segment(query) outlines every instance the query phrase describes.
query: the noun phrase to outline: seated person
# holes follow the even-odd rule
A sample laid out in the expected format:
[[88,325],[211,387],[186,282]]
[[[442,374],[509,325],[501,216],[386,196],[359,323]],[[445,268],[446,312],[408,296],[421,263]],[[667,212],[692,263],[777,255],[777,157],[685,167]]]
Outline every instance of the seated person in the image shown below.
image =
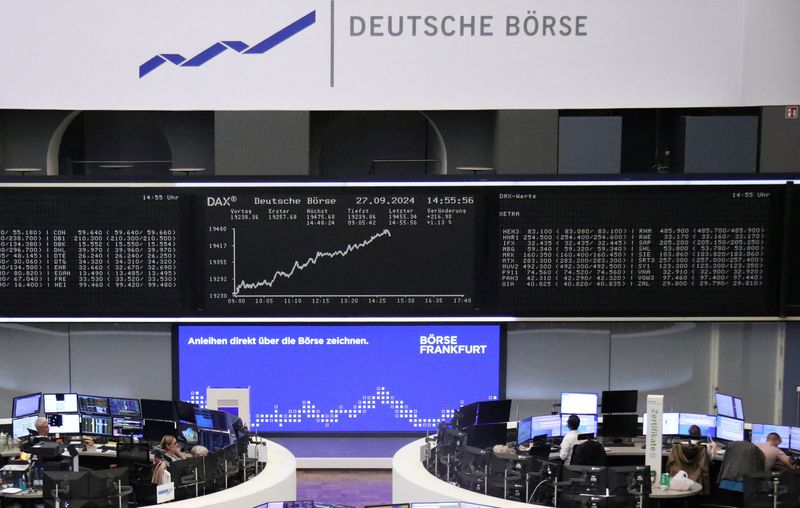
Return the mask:
[[568,417],[567,422],[568,432],[563,438],[560,447],[559,456],[564,462],[564,464],[569,465],[571,460],[573,447],[581,442],[578,438],[579,434],[578,429],[580,425],[580,418],[575,414],[573,414]]
[[[688,428],[690,439],[690,443],[694,445],[700,444],[702,439],[701,430],[699,426],[694,424]],[[703,443],[706,447],[709,457],[709,459],[713,459],[714,455],[716,452],[717,446],[715,441],[709,437],[710,443]]]
[[204,446],[200,445],[196,445],[191,448],[190,452],[193,457],[200,457],[207,456],[208,454],[208,449]]
[[38,418],[35,422],[35,428],[37,433],[36,438],[49,438],[49,421],[45,418]]
[[164,473],[168,470],[170,462],[187,458],[181,451],[180,446],[175,436],[169,435],[164,435],[160,443],[160,450],[155,450],[152,469],[152,474],[151,483],[158,485],[168,482]]
[[788,468],[793,469],[797,468],[792,463],[790,459],[779,447],[782,441],[780,435],[774,432],[768,434],[766,441],[762,443],[757,443],[756,446],[764,453],[765,461],[765,471],[769,472],[776,469],[776,465],[780,469]]

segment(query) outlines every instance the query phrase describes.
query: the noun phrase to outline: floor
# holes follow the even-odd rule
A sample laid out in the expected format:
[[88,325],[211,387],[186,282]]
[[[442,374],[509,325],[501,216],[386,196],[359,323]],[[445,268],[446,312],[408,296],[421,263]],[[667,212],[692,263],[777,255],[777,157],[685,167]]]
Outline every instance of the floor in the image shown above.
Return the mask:
[[390,470],[334,470],[330,469],[318,470],[306,470],[297,470],[297,500],[314,500],[320,502],[342,504],[362,508],[366,506],[391,504],[392,475]]

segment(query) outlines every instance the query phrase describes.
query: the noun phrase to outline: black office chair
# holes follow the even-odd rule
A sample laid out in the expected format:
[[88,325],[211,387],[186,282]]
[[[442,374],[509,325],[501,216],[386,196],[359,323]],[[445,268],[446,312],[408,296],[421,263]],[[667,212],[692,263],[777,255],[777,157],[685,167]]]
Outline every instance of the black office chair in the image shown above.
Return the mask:
[[527,502],[532,502],[541,505],[558,506],[557,491],[557,483],[560,478],[563,463],[559,460],[552,460],[536,457],[535,456],[532,467],[527,479],[528,492],[526,494]]
[[744,490],[743,495],[743,508],[772,508],[776,506],[783,508],[800,508],[800,500],[797,489],[797,483],[798,475],[796,471],[774,471],[771,472],[747,473],[743,475]]
[[461,447],[460,454],[459,467],[457,473],[458,482],[461,487],[469,490],[486,494],[488,486],[489,463],[493,453],[487,449],[473,447],[466,445]]
[[591,466],[606,466],[607,462],[607,456],[603,445],[593,438],[573,447],[570,465]]
[[743,498],[744,484],[744,475],[763,472],[765,467],[765,458],[763,452],[755,445],[746,441],[735,441],[727,444],[724,457],[717,478],[718,488],[712,491],[711,498],[708,503],[701,505],[705,507],[742,507],[744,502]]
[[434,475],[448,482],[455,479],[455,471],[458,465],[458,461],[460,454],[460,450],[465,440],[465,434],[457,429],[453,428],[446,428],[440,433],[435,452]]

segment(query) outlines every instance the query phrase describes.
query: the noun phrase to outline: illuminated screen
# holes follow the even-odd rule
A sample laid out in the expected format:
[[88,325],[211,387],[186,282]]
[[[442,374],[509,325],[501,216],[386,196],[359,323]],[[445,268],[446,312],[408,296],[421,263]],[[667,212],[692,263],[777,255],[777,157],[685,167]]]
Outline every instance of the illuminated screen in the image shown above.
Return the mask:
[[781,437],[781,448],[785,448],[790,447],[790,426],[783,426],[768,424],[759,424],[753,423],[751,429],[751,443],[761,443],[766,442],[768,434],[775,432]]
[[48,393],[43,395],[44,409],[44,413],[74,413],[78,412],[78,403],[77,394],[73,393],[64,393],[62,394]]
[[790,442],[789,446],[792,450],[796,450],[800,449],[800,427],[790,427]]
[[206,387],[250,386],[251,431],[274,432],[378,432],[434,431],[439,422],[452,417],[456,408],[475,401],[493,400],[500,398],[500,325],[420,325],[247,326],[179,326],[178,333],[179,395],[182,400],[204,405]]
[[[715,401],[717,408],[717,414],[725,417],[742,419],[742,416],[737,415],[736,408],[737,404],[735,402],[734,397],[717,392],[715,395]],[[741,409],[741,400],[739,399],[738,407]]]
[[110,411],[112,416],[137,418],[135,417],[141,417],[141,411],[140,404],[138,399],[114,398],[109,398]]
[[742,441],[744,438],[744,421],[722,416],[717,416],[717,436],[718,438],[730,441]]
[[597,414],[597,405],[598,395],[595,393],[573,393],[563,392],[561,395],[561,413],[572,414]]
[[17,418],[32,415],[38,415],[40,410],[41,393],[34,394],[13,398],[13,408],[12,417]]
[[29,434],[29,430],[35,430],[35,423],[38,418],[37,414],[32,416],[23,417],[19,418],[14,418],[12,421],[12,436],[16,439],[30,435]]
[[561,436],[561,416],[557,414],[553,415],[536,416],[531,418],[531,437],[539,435],[545,434],[549,437]]
[[[576,415],[580,418],[580,423],[578,429],[578,433],[581,434],[591,433],[597,436],[598,420],[596,414],[580,414]],[[561,414],[561,435],[565,435],[570,431],[567,425],[567,421],[570,415],[568,414]]]
[[[662,435],[679,435],[679,413],[662,413]],[[645,435],[649,435],[649,414],[644,412],[643,419],[643,427]]]
[[692,425],[697,425],[700,430],[700,437],[704,437],[708,436],[712,437],[716,437],[716,416],[714,415],[683,413],[679,413],[678,422],[678,434],[686,436],[690,435],[689,430]]
[[79,434],[81,430],[80,427],[80,423],[81,419],[79,414],[68,414],[52,413],[47,415],[50,434]]

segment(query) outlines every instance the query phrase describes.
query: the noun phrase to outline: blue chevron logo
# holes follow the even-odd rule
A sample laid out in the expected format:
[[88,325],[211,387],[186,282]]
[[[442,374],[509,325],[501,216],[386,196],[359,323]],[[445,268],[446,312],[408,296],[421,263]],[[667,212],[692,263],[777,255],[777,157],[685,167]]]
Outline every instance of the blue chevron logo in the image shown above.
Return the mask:
[[225,51],[229,49],[241,54],[256,55],[264,54],[269,50],[305,29],[314,24],[316,20],[316,11],[312,11],[256,44],[249,46],[241,41],[220,41],[213,44],[193,57],[188,59],[177,53],[168,53],[158,54],[139,66],[139,79],[143,78],[166,62],[170,62],[179,67],[199,67]]

